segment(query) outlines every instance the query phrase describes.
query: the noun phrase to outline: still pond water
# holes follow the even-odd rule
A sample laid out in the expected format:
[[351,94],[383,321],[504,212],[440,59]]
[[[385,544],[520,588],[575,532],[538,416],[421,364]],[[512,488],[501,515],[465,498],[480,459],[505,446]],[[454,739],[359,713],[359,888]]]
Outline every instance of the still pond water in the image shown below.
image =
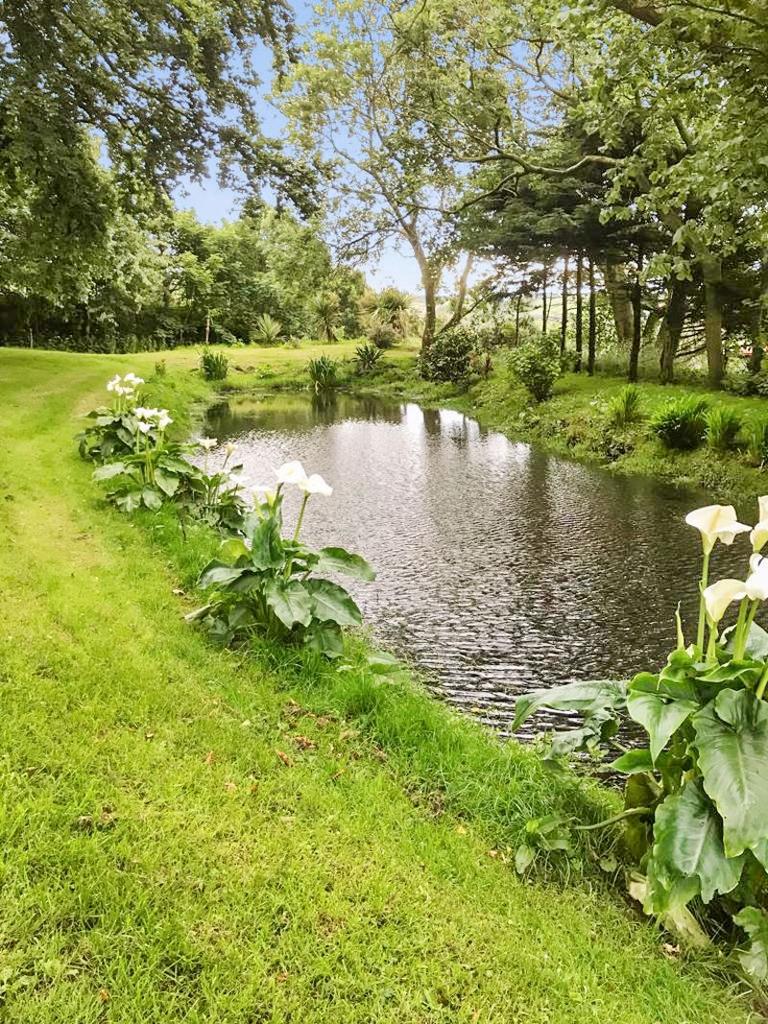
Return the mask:
[[[508,733],[516,696],[527,690],[582,679],[627,677],[640,669],[659,666],[674,643],[674,608],[682,597],[684,622],[694,622],[700,546],[697,534],[682,521],[687,510],[707,502],[704,496],[637,478],[625,478],[548,455],[527,444],[513,442],[454,411],[338,396],[320,401],[296,395],[234,401],[211,409],[206,430],[220,441],[236,440],[245,474],[252,484],[272,482],[273,467],[297,458],[335,487],[332,499],[313,498],[302,537],[312,545],[338,544],[365,555],[378,571],[377,581],[350,586],[378,640],[422,670],[434,691],[504,733]],[[730,549],[719,546],[713,558],[714,573],[737,575],[749,547],[743,540]],[[286,521],[292,524],[299,504],[294,493],[285,502]],[[545,721],[541,716],[528,725],[541,729]]]

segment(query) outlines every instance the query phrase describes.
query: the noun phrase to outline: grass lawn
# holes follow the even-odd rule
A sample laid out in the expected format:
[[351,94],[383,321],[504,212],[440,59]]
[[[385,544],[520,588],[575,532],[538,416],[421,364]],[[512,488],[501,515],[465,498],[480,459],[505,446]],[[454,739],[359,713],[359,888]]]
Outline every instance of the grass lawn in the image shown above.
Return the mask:
[[[714,978],[709,961],[662,955],[662,938],[586,867],[571,883],[519,880],[506,855],[530,813],[579,808],[572,784],[554,782],[522,747],[502,746],[403,682],[379,682],[362,668],[342,674],[263,648],[251,657],[215,649],[181,618],[190,601],[181,593],[211,544],[204,536],[181,543],[173,523],[163,517],[129,520],[104,507],[72,443],[78,415],[99,402],[106,377],[130,368],[148,377],[157,356],[85,356],[0,349],[1,521],[0,746],[3,785],[0,812],[0,1020],[13,1024],[196,1022],[238,1024],[334,1022],[585,1024],[735,1024],[752,1019],[747,1000]],[[177,418],[209,389],[189,373],[197,354],[173,352],[153,396],[168,402]],[[308,350],[234,352],[242,380],[278,383],[306,362]]]

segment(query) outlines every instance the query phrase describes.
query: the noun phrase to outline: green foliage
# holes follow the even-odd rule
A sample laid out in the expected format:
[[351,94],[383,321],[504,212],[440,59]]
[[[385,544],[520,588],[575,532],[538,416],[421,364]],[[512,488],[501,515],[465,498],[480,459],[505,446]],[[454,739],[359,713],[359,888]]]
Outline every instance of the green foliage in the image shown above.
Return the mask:
[[707,430],[707,416],[708,404],[706,399],[691,395],[669,400],[652,418],[650,426],[652,431],[667,448],[685,451],[698,447],[704,440]]
[[356,352],[357,372],[362,375],[367,374],[376,369],[381,360],[383,353],[382,349],[373,344],[364,344],[356,347]]
[[307,369],[312,387],[316,393],[334,389],[338,383],[338,362],[325,355],[309,360]]
[[200,579],[200,588],[209,592],[209,603],[191,615],[191,620],[201,620],[210,633],[223,642],[230,643],[236,638],[256,633],[285,644],[301,644],[329,658],[338,658],[343,652],[342,627],[360,625],[362,618],[359,608],[346,590],[322,575],[329,572],[372,581],[376,575],[364,559],[341,548],[330,547],[314,552],[300,542],[299,535],[309,494],[306,490],[297,526],[292,538],[283,537],[282,489],[282,484],[260,504],[246,526],[246,540],[230,539],[223,543],[218,557],[205,568]]
[[[581,682],[531,694],[518,701],[515,728],[541,707],[581,714],[581,726],[555,734],[548,758],[584,751],[595,757],[613,741],[621,716],[628,716],[646,735],[648,744],[625,750],[609,767],[626,776],[624,811],[616,820],[626,820],[626,849],[646,881],[633,883],[647,913],[662,917],[669,927],[696,931],[687,906],[695,899],[707,906],[717,900],[727,909],[744,908],[734,920],[749,932],[754,945],[741,962],[761,980],[765,979],[765,906],[768,901],[768,797],[764,781],[768,763],[768,634],[754,623],[755,614],[768,593],[768,560],[751,559],[746,583],[727,579],[708,586],[708,554],[717,537],[746,530],[736,522],[732,507],[715,506],[692,512],[687,521],[701,532],[705,555],[701,585],[701,607],[696,643],[686,646],[678,614],[678,644],[659,673],[640,672],[629,683]],[[741,602],[736,627],[720,630],[729,603]],[[758,551],[768,532],[768,524],[760,522],[752,538]]]
[[719,452],[726,452],[736,447],[737,438],[742,426],[741,418],[735,410],[721,406],[715,406],[706,413],[706,441],[709,446]]
[[762,466],[768,461],[768,418],[761,417],[751,423],[747,432],[748,446],[749,453],[752,460],[755,464]]
[[636,422],[642,418],[640,392],[637,386],[633,384],[628,384],[612,397],[608,405],[608,422],[612,427],[623,428]]
[[378,348],[383,350],[391,348],[397,343],[399,336],[395,328],[388,324],[374,323],[369,327],[368,336],[372,343]]
[[419,364],[419,372],[424,379],[435,382],[465,385],[468,381],[471,369],[471,362],[474,349],[474,338],[468,331],[460,327],[456,327],[441,331],[421,353]]
[[215,352],[209,349],[204,349],[200,358],[200,369],[205,380],[210,381],[220,381],[225,379],[228,372],[229,362],[226,356],[222,353]]
[[551,396],[556,381],[560,374],[560,363],[558,347],[552,338],[548,337],[524,342],[511,350],[509,360],[511,372],[514,379],[524,386],[536,402],[543,402]]
[[280,321],[265,312],[257,319],[253,334],[253,340],[259,343],[269,345],[273,345],[277,344],[283,333],[283,327]]

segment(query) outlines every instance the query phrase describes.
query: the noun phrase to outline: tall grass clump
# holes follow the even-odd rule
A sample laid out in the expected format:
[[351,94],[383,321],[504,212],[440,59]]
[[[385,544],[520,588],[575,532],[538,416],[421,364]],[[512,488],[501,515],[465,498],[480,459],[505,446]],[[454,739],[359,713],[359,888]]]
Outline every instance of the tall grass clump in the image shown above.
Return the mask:
[[751,460],[755,463],[761,466],[768,461],[768,419],[761,419],[754,422],[750,427],[747,433],[748,449]]
[[612,397],[608,406],[608,421],[611,426],[622,428],[638,421],[642,418],[642,414],[639,388],[633,384],[628,384]]
[[202,375],[206,381],[217,381],[224,380],[227,375],[229,363],[227,358],[223,354],[214,352],[209,349],[203,349],[199,364]]
[[736,440],[742,425],[741,417],[732,409],[717,406],[707,412],[706,419],[706,440],[709,447],[719,452],[726,452],[733,449],[736,445]]
[[307,369],[312,387],[316,393],[323,391],[331,390],[338,385],[338,363],[327,356],[323,355],[315,359],[311,359],[308,364]]
[[683,451],[695,449],[704,441],[707,431],[707,415],[708,405],[706,399],[693,396],[686,396],[671,400],[655,414],[651,422],[651,430],[667,448]]

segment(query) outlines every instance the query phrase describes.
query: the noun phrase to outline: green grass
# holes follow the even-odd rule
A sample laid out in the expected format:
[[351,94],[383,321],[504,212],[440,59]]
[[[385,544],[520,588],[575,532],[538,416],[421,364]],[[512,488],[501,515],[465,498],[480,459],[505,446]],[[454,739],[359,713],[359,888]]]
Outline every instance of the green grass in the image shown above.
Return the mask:
[[[195,532],[185,545],[168,517],[127,520],[103,505],[71,442],[78,416],[98,401],[105,378],[130,367],[148,377],[156,356],[108,357],[0,350],[1,516],[0,754],[3,782],[0,810],[0,1019],[15,1024],[187,1022],[238,1024],[328,1022],[524,1022],[528,1024],[734,1024],[749,1019],[748,1005],[711,976],[712,963],[661,955],[661,936],[585,868],[571,884],[518,880],[506,860],[528,814],[564,808],[597,816],[607,801],[547,775],[528,750],[499,744],[402,681],[379,682],[360,667],[342,674],[264,647],[247,656],[215,649],[181,619],[192,598],[183,594],[211,541]],[[153,401],[167,401],[181,427],[209,391],[192,369],[197,353],[166,353],[169,375],[153,386]],[[308,359],[307,349],[236,353],[254,366],[242,378],[288,380]]]

